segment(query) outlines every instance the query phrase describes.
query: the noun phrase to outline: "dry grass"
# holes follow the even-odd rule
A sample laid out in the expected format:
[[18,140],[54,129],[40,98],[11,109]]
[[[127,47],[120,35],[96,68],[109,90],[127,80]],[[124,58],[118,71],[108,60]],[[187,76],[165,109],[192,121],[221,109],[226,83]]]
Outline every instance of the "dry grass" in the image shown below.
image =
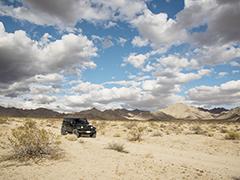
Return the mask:
[[115,150],[115,151],[124,153],[128,153],[128,151],[126,151],[124,146],[125,145],[121,144],[115,142],[111,142],[113,143],[109,143],[107,147],[107,149]]
[[56,159],[61,156],[60,150],[58,146],[59,142],[56,141],[56,137],[51,133],[45,130],[38,127],[37,128],[36,122],[29,120],[23,124],[23,125],[12,130],[11,137],[8,138],[10,143],[9,144],[11,149],[13,153],[12,154],[9,158],[11,158],[21,160],[40,158],[47,157],[51,158]]

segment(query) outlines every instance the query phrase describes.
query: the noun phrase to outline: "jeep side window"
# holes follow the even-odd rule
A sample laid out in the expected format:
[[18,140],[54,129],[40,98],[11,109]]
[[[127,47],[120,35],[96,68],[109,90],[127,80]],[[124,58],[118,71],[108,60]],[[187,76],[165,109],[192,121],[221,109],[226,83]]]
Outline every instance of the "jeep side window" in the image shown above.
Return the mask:
[[73,125],[77,124],[76,123],[76,122],[73,118],[71,121],[72,126]]

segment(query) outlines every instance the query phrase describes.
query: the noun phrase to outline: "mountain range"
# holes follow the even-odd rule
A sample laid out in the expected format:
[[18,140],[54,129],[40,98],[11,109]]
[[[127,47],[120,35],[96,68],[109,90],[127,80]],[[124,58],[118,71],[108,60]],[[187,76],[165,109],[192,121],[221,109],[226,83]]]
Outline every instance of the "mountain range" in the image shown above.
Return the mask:
[[90,109],[78,112],[70,113],[61,113],[51,110],[45,108],[29,109],[20,109],[13,107],[4,107],[0,106],[0,116],[21,117],[47,118],[62,118],[68,116],[84,117],[89,119],[110,120],[172,120],[176,119],[189,120],[227,120],[240,121],[240,107],[235,108],[230,110],[223,108],[219,108],[209,109],[197,107],[192,106],[181,103],[177,103],[169,106],[156,112],[145,111],[136,109],[135,110],[119,109],[110,109],[102,111],[95,108]]

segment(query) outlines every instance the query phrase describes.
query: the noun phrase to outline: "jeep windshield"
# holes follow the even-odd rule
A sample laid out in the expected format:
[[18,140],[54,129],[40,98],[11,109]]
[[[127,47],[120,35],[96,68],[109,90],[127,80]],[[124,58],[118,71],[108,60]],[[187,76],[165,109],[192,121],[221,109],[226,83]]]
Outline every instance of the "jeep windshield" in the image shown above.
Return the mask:
[[77,119],[75,121],[76,124],[89,124],[87,120]]

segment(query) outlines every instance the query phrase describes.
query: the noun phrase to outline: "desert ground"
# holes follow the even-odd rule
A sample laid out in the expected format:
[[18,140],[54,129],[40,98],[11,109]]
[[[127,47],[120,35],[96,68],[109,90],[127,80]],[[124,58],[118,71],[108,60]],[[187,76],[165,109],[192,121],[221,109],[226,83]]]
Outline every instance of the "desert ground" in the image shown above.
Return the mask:
[[8,145],[8,137],[11,136],[11,129],[15,128],[23,124],[26,118],[1,118],[0,123],[0,179],[4,180],[13,179],[39,180],[46,179],[96,180],[101,179],[138,179],[136,180],[156,179],[240,179],[240,140],[234,137],[229,137],[229,132],[240,133],[240,124],[232,122],[205,122],[183,121],[157,122],[153,121],[149,122],[123,121],[103,121],[93,120],[89,122],[97,127],[97,137],[93,138],[83,137],[77,138],[73,135],[68,135],[64,136],[60,135],[61,119],[34,119],[38,126],[48,130],[55,134],[59,142],[59,146],[62,150],[63,156],[57,159],[51,159],[45,158],[38,161],[34,160],[21,161],[4,159],[11,151]]

